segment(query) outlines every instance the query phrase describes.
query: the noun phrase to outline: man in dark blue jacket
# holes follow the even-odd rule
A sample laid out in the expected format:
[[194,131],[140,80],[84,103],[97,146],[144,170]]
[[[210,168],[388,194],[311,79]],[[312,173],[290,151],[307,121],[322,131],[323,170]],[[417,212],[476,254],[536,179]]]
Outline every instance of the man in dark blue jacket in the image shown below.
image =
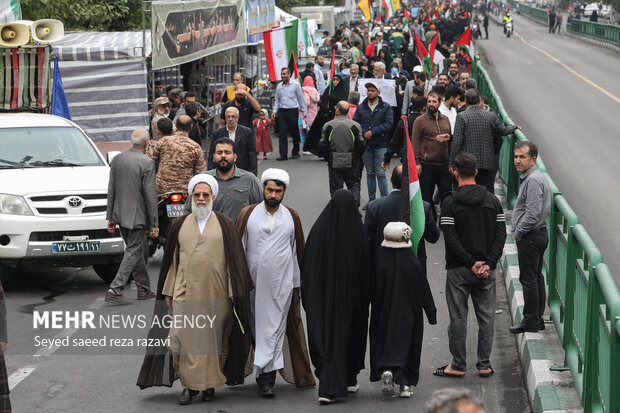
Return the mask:
[[391,131],[393,124],[393,115],[391,106],[383,101],[379,95],[380,91],[379,86],[377,82],[372,81],[365,84],[367,91],[367,97],[358,107],[354,115],[353,120],[359,123],[362,128],[362,135],[366,142],[366,149],[363,156],[363,162],[367,172],[367,184],[369,197],[369,201],[375,200],[376,191],[376,181],[378,181],[380,193],[382,197],[388,195],[388,187],[384,169],[382,166],[383,158],[387,150],[387,137]]

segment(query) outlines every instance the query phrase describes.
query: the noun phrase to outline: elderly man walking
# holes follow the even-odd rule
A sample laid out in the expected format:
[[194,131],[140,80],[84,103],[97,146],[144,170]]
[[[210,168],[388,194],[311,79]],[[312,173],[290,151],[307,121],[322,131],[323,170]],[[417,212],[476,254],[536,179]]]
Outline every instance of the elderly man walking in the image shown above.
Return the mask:
[[536,165],[538,150],[536,145],[527,141],[517,141],[514,150],[514,163],[517,170],[521,174],[519,191],[512,216],[512,231],[517,247],[520,274],[519,279],[522,285],[524,301],[523,318],[520,324],[510,328],[510,332],[516,334],[527,332],[534,332],[545,329],[543,318],[546,298],[545,281],[542,273],[543,255],[548,243],[548,236],[546,224],[546,219],[550,211],[550,190],[548,182]]
[[187,188],[191,198],[192,212],[177,219],[172,225],[162,261],[158,284],[155,316],[160,320],[171,312],[175,320],[185,320],[181,323],[174,322],[168,329],[166,323],[154,325],[148,337],[162,339],[166,341],[172,357],[164,357],[165,347],[149,349],[142,366],[137,384],[143,388],[151,386],[171,385],[170,378],[179,377],[184,390],[178,400],[181,405],[188,405],[202,391],[202,401],[212,401],[215,397],[215,388],[227,384],[243,384],[245,362],[249,354],[251,321],[249,293],[252,285],[241,241],[231,220],[224,215],[213,210],[213,202],[218,196],[218,183],[212,175],[198,174],[191,179]]
[[131,136],[132,148],[114,158],[111,164],[107,200],[107,209],[108,231],[113,234],[118,226],[126,246],[124,257],[105,297],[105,301],[114,305],[126,305],[132,303],[123,297],[123,289],[132,274],[138,288],[137,299],[142,300],[155,297],[155,293],[150,290],[150,282],[146,267],[144,255],[144,246],[145,230],[150,230],[150,235],[153,239],[159,235],[154,162],[144,154],[149,142],[148,130],[138,129]]
[[274,397],[273,389],[276,377],[276,371],[284,368],[284,339],[286,333],[295,383],[299,386],[314,385],[300,312],[300,264],[305,243],[302,226],[298,213],[293,209],[281,204],[289,184],[289,174],[281,169],[270,168],[264,171],[261,178],[263,189],[264,202],[244,208],[237,218],[236,224],[244,246],[251,276],[256,288],[251,293],[255,323],[254,327],[255,337],[254,373],[258,386],[259,395],[266,398]]

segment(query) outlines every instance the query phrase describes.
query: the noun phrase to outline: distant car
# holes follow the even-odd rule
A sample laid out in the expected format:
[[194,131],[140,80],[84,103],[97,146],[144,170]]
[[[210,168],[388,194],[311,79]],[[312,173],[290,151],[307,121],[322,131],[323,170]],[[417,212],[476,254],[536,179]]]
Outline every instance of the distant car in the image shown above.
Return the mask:
[[605,18],[610,18],[611,8],[611,6],[609,5],[603,5],[600,12],[600,15]]
[[593,11],[596,10],[599,15],[601,14],[599,6],[595,3],[592,3],[585,6],[583,14],[586,18],[587,17],[591,16]]

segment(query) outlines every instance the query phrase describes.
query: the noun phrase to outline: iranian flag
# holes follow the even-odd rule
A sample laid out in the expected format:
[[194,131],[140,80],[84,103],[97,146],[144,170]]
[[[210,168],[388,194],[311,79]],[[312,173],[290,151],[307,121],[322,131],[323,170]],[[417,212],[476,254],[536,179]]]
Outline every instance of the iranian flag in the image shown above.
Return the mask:
[[417,254],[419,244],[422,238],[425,227],[425,216],[415,158],[409,134],[409,128],[406,116],[402,116],[405,130],[406,142],[406,150],[403,159],[403,163],[402,182],[409,185],[402,185],[401,204],[401,219],[412,227],[411,238],[413,254]]
[[386,16],[387,18],[394,17],[395,15],[395,10],[394,8],[391,0],[383,0],[383,2],[382,3],[385,10]]
[[295,55],[297,51],[298,20],[293,20],[291,26],[283,28],[278,28],[267,31],[263,33],[265,50],[269,79],[271,81],[276,81],[281,80],[280,72],[282,68],[288,67],[291,54]]
[[[443,62],[445,58],[442,53],[436,53],[436,49],[438,37],[438,32],[433,38],[429,47],[429,53],[431,62],[432,60],[432,65],[438,65],[438,73],[441,73],[443,70]],[[430,69],[429,72],[430,74]]]
[[303,18],[298,20],[297,43],[298,47],[297,48],[297,57],[304,57],[309,55],[308,50],[311,45],[308,40],[309,33],[307,23],[307,18]]
[[415,38],[415,44],[419,59],[422,64],[424,71],[427,76],[430,72],[431,64],[432,64],[431,57],[424,44],[417,35],[414,29],[413,33]]
[[473,41],[471,33],[471,26],[468,26],[467,28],[455,43],[455,46],[465,46],[467,50],[468,57],[467,62],[468,60],[467,70],[471,73],[471,65],[474,60],[474,53],[475,53]]

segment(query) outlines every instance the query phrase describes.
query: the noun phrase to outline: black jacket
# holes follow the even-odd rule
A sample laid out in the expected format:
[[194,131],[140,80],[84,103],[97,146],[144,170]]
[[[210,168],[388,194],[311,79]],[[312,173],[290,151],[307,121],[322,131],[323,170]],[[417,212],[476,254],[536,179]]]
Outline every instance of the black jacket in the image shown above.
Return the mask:
[[472,184],[460,186],[446,195],[442,203],[440,226],[444,235],[446,251],[446,269],[463,267],[471,268],[478,261],[484,261],[493,270],[501,256],[506,237],[506,229],[504,212],[498,199],[481,185]]
[[[252,130],[242,125],[238,124],[235,134],[235,150],[237,155],[236,166],[242,169],[257,175],[256,141]],[[226,125],[213,132],[208,157],[208,164],[207,168],[210,170],[215,168],[215,165],[213,161],[213,154],[215,150],[215,142],[221,138],[228,138],[229,136]]]

